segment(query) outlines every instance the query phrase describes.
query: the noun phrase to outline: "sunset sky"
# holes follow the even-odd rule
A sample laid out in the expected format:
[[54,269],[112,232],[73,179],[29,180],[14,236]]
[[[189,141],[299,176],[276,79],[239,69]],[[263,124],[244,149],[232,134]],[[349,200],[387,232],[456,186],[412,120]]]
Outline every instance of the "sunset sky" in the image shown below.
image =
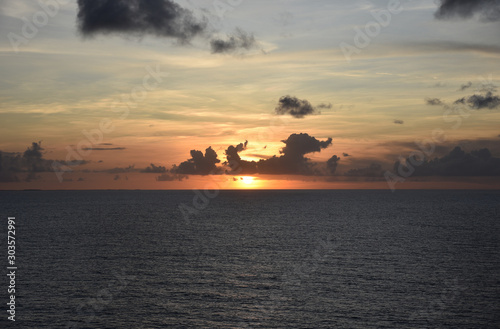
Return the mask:
[[[0,151],[0,189],[53,189],[136,188],[141,189],[244,188],[500,188],[500,66],[500,5],[498,1],[294,0],[197,0],[130,1],[9,0],[0,2]],[[229,146],[237,150],[237,169],[224,164]],[[221,161],[212,163],[204,152],[210,147]],[[200,160],[192,158],[191,150],[203,151]]]

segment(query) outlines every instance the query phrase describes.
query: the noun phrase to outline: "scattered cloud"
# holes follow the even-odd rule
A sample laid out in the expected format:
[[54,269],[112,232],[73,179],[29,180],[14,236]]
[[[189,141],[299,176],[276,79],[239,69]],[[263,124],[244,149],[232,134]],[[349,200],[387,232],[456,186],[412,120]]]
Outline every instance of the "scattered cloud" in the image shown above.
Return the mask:
[[445,104],[439,99],[437,98],[427,98],[426,100],[426,104],[428,105],[435,106],[440,106]]
[[228,36],[227,40],[219,39],[212,39],[210,43],[211,47],[212,53],[232,53],[239,49],[249,50],[257,46],[256,38],[251,34],[241,30],[242,29],[237,29],[233,35]]
[[163,174],[157,177],[156,180],[162,182],[164,182],[169,181],[167,182],[174,181],[182,181],[189,178],[189,176],[180,174],[178,174],[172,173],[174,174],[163,173]]
[[472,82],[469,81],[468,83],[464,84],[463,83],[459,89],[459,91],[463,91],[471,87],[472,87]]
[[206,22],[198,20],[191,11],[183,8],[171,0],[151,1],[129,0],[78,0],[78,16],[79,29],[82,34],[86,36],[91,36],[100,33],[106,34],[111,33],[121,33],[141,36],[147,34],[173,38],[182,43],[186,43],[194,37],[205,32],[207,26]]
[[109,151],[124,150],[127,148],[123,147],[114,147],[110,148],[96,147],[91,147],[89,148],[82,148],[82,150],[89,151]]
[[[229,146],[225,151],[227,161],[223,164],[227,167],[216,167],[220,161],[216,152],[210,147],[206,149],[205,155],[200,151],[192,150],[191,153],[192,158],[178,165],[174,165],[170,172],[181,174],[198,175],[219,174],[223,173],[230,174],[274,174],[279,175],[283,174],[306,175],[323,175],[327,174],[325,170],[317,168],[317,163],[311,162],[305,155],[312,153],[319,152],[328,147],[333,143],[331,138],[321,141],[305,133],[290,135],[287,139],[282,141],[285,145],[280,152],[280,156],[275,156],[257,161],[248,161],[241,159],[239,153],[245,151],[249,142],[241,143],[235,146]],[[331,174],[335,162],[340,159],[334,160],[330,159],[328,170]]]
[[483,109],[496,109],[500,107],[500,97],[497,95],[493,95],[493,92],[488,92],[483,95],[479,94],[474,94],[474,95],[462,98],[455,101],[454,104],[466,104],[474,109],[478,110]]
[[[134,172],[138,171],[135,167],[134,165],[130,165],[127,167],[117,167],[109,169],[102,171],[110,174],[116,174],[125,173]],[[95,171],[98,172],[102,172],[100,171]]]
[[334,155],[326,162],[327,169],[330,175],[334,175],[336,171],[338,164],[338,163],[340,160],[340,158],[338,156]]
[[[19,180],[15,173],[28,173],[26,180],[31,181],[38,179],[40,176],[35,173],[54,171],[53,170],[52,165],[55,160],[44,159],[44,150],[41,145],[41,141],[37,142],[33,142],[23,153],[15,152],[4,152],[0,151],[0,181],[7,182],[19,181]],[[69,166],[78,166],[87,164],[90,162],[85,160],[79,161],[68,161],[58,160],[57,162],[62,165]]]
[[170,38],[181,44],[189,44],[196,36],[210,41],[212,53],[232,53],[239,49],[249,50],[257,45],[254,35],[238,29],[225,40],[211,37],[212,32],[208,26],[208,21],[206,17],[198,17],[190,10],[182,7],[172,0],[143,1],[139,0],[78,0],[78,13],[77,18],[79,31],[84,36],[89,37],[101,34],[118,34],[141,37],[147,35]]
[[140,171],[143,173],[163,173],[167,172],[167,170],[165,166],[160,166],[162,165],[156,166],[155,164],[151,163],[150,166],[149,166],[144,169]]
[[347,171],[344,175],[350,177],[379,177],[383,175],[384,171],[379,163],[373,163],[368,166],[369,167],[351,169]]
[[330,103],[327,104],[323,103],[321,104],[320,104],[316,107],[319,109],[332,109],[333,107],[334,106]]
[[331,109],[333,105],[329,104],[321,104],[315,107],[307,100],[298,99],[297,97],[287,95],[280,98],[278,104],[275,109],[275,113],[279,115],[290,115],[296,118],[302,118],[307,115],[319,114],[320,113],[319,109]]
[[209,146],[205,151],[205,155],[203,152],[196,150],[190,150],[191,157],[192,158],[178,165],[180,166],[174,166],[171,170],[172,173],[182,174],[189,175],[204,175],[215,174],[217,171],[217,164],[221,162],[218,158],[217,153]]
[[441,19],[450,19],[452,18],[469,19],[479,14],[481,21],[500,21],[500,0],[441,0],[441,3],[435,15],[436,18]]
[[[469,153],[465,152],[459,145],[446,155],[440,158],[436,158],[430,161],[426,160],[420,166],[411,166],[415,169],[413,176],[500,176],[500,159],[493,156],[488,148],[474,150]],[[402,164],[398,160],[394,166],[396,170],[401,166],[409,168],[410,163],[418,161],[420,159],[406,159],[406,163]]]

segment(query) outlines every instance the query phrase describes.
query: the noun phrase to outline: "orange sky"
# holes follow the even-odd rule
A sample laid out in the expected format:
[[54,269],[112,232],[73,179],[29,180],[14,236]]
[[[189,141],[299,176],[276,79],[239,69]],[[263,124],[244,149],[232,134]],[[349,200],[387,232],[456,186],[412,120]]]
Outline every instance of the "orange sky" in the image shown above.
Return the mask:
[[[500,158],[500,86],[498,21],[485,21],[483,11],[476,12],[470,17],[461,17],[459,12],[451,12],[448,19],[435,17],[439,5],[433,0],[405,1],[398,10],[390,12],[386,1],[304,1],[272,2],[260,0],[239,2],[221,16],[214,9],[212,0],[197,0],[197,6],[182,0],[175,2],[209,25],[198,35],[151,33],[134,25],[124,32],[119,25],[110,31],[97,26],[92,34],[85,34],[78,22],[78,14],[92,15],[95,11],[84,13],[76,1],[62,5],[33,36],[24,37],[26,18],[40,16],[44,9],[35,1],[21,0],[1,3],[0,27],[6,37],[0,39],[0,151],[5,154],[0,173],[0,189],[91,189],[100,188],[181,189],[202,188],[207,178],[194,176],[185,181],[157,182],[154,175],[137,173],[152,163],[169,169],[189,159],[191,150],[204,151],[209,147],[216,151],[221,164],[226,161],[225,150],[248,140],[248,146],[239,153],[243,160],[256,161],[282,155],[283,141],[293,134],[303,133],[322,141],[332,138],[331,146],[301,155],[319,164],[323,171],[318,177],[258,177],[252,181],[234,181],[232,176],[223,177],[225,188],[388,188],[385,179],[379,174],[375,183],[367,174],[356,181],[344,175],[354,170],[361,177],[373,164],[381,166],[381,172],[394,169],[395,162],[419,150],[419,143],[431,141],[433,149],[425,155],[428,160],[445,158],[457,145],[468,155],[477,150],[488,149],[492,158]],[[28,167],[18,168],[4,158],[20,156],[32,142],[41,141],[45,160],[75,160],[75,153],[85,164],[64,175],[65,182],[54,181],[55,173],[41,172],[37,180],[8,183],[15,176],[23,180]],[[463,171],[458,179],[410,177],[397,188],[498,188],[497,179],[475,178]],[[304,115],[294,115],[289,108],[279,112],[282,97],[296,98]],[[333,178],[324,176],[325,163],[335,155],[340,157]],[[381,28],[362,46],[359,32],[374,24]],[[383,24],[375,20],[374,12],[385,13],[390,21]],[[213,50],[214,39],[228,48],[221,52]],[[126,171],[115,180],[114,169]],[[348,57],[346,45],[355,50]],[[436,138],[435,131],[441,131],[443,138]]]

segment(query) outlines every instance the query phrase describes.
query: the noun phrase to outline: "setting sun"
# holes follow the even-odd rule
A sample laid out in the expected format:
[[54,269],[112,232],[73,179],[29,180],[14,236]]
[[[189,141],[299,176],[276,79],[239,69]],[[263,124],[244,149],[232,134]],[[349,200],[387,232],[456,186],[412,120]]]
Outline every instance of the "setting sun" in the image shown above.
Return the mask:
[[248,185],[252,185],[254,182],[255,177],[249,176],[244,176],[240,178],[242,179],[241,180],[243,184]]

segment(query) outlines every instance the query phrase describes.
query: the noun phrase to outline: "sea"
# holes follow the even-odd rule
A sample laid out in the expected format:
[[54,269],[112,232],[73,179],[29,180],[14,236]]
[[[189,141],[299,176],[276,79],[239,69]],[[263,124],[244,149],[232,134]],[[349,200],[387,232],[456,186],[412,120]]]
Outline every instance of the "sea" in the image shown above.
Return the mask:
[[[33,328],[500,328],[500,191],[460,190],[402,190],[393,192],[379,190],[293,190],[281,191],[240,190],[236,191],[0,191],[2,266],[0,328]],[[8,217],[15,217],[15,322],[9,320],[7,244]]]

